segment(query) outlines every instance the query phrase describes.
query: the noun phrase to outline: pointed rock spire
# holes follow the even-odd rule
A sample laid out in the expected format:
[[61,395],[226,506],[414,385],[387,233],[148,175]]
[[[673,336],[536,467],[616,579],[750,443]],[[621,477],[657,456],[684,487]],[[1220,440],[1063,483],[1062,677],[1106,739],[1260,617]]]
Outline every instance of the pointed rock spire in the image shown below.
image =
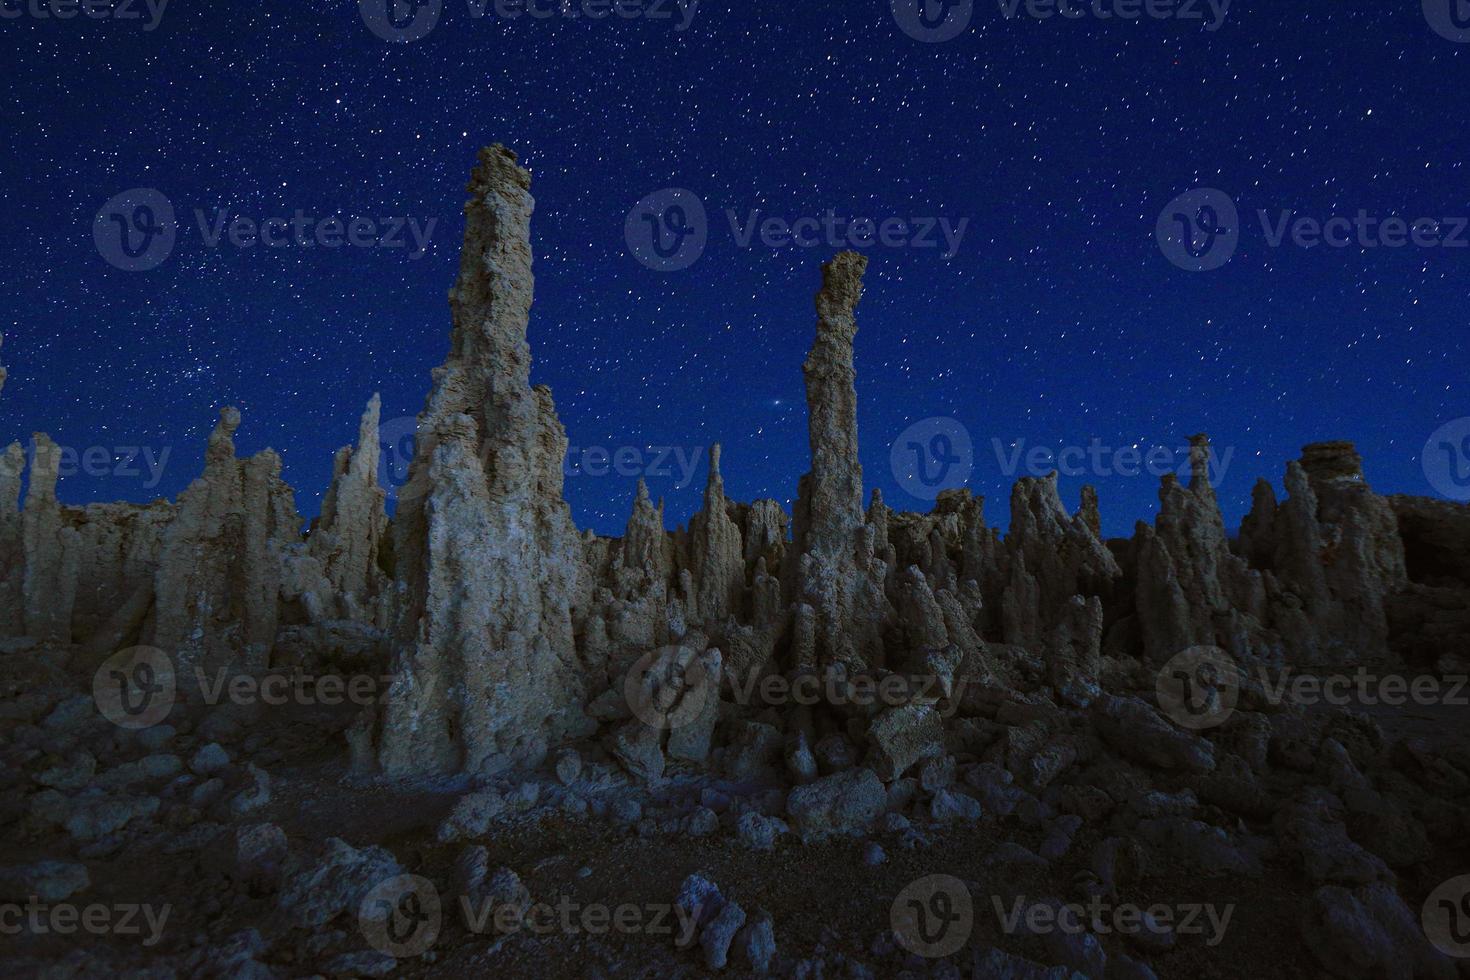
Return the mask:
[[394,683],[376,726],[376,760],[385,773],[400,775],[458,771],[483,772],[544,756],[550,742],[587,730],[586,685],[602,666],[581,664],[574,637],[591,597],[590,573],[562,491],[567,440],[548,389],[531,387],[527,330],[533,291],[530,176],[506,147],[483,148],[467,188],[466,227],[458,280],[450,295],[452,322],[450,353],[439,369],[419,423],[415,454],[394,520],[396,568],[404,590],[393,658]]
[[361,419],[356,447],[343,447],[335,457],[333,482],[324,499],[320,518],[308,545],[308,553],[320,562],[326,579],[347,609],[348,618],[363,618],[366,610],[382,589],[384,577],[378,566],[379,553],[387,526],[386,492],[378,485],[380,397],[374,393]]

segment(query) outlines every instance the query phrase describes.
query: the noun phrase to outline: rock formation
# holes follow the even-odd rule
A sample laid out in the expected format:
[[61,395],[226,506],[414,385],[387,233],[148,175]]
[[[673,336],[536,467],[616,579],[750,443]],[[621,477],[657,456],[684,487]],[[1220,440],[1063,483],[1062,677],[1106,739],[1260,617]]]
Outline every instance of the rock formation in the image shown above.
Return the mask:
[[336,618],[374,622],[380,620],[373,608],[386,588],[386,577],[381,567],[381,552],[388,523],[385,505],[387,493],[378,485],[380,397],[374,395],[362,416],[356,448],[349,446],[338,450],[333,462],[333,481],[323,501],[321,513],[308,540],[307,554],[319,564],[325,584],[324,594],[313,601],[320,605],[337,602]]
[[[1410,908],[1452,867],[1470,825],[1470,753],[1452,728],[1271,694],[1274,675],[1386,665],[1436,682],[1470,669],[1470,506],[1373,492],[1351,443],[1312,443],[1286,468],[1283,499],[1263,480],[1237,538],[1229,538],[1210,477],[1210,440],[1192,437],[1190,481],[1162,480],[1158,515],[1128,539],[1104,541],[1098,493],[1086,486],[1074,513],[1062,502],[1055,473],[1015,484],[1007,533],[987,525],[984,499],[946,489],[926,514],[895,511],[876,489],[863,509],[853,353],[865,260],[845,252],[823,267],[814,343],[805,364],[811,460],[790,519],[775,500],[731,500],[722,475],[739,465],[712,446],[702,510],[673,531],[640,480],[622,538],[577,533],[561,493],[566,438],[547,389],[531,387],[527,332],[532,295],[529,177],[506,148],[483,149],[471,179],[450,346],[419,419],[415,455],[391,523],[377,479],[379,399],[369,401],[354,444],[337,452],[320,517],[305,537],[275,452],[236,458],[237,411],[223,408],[200,475],[175,503],[63,505],[58,499],[59,447],[38,433],[23,510],[18,505],[26,456],[17,443],[0,455],[0,754],[7,787],[0,814],[8,839],[47,858],[0,869],[0,897],[71,896],[125,853],[226,899],[177,904],[186,920],[148,975],[386,975],[395,957],[363,949],[351,922],[378,885],[410,868],[459,896],[521,908],[570,861],[492,870],[490,838],[541,820],[572,836],[593,820],[636,838],[729,836],[700,860],[783,848],[771,871],[845,885],[853,872],[797,844],[860,836],[866,865],[901,851],[976,845],[986,877],[1024,873],[1041,893],[1131,902],[1158,882],[1225,880],[1232,895],[1267,886],[1284,923],[1295,909],[1301,943],[1287,950],[1284,969],[1350,977],[1455,975]],[[181,673],[277,675],[307,664],[325,681],[389,677],[385,700],[359,713],[312,702],[248,714],[209,708],[122,736],[87,690],[102,659],[137,643],[162,648]],[[794,975],[896,975],[917,965],[893,929],[871,937],[825,936],[810,960],[776,959],[771,915],[745,911],[703,875],[689,875],[674,904],[690,915],[706,965]],[[1198,973],[1193,937],[1120,938],[1088,930],[1032,945],[1052,970],[991,947],[933,974],[1154,976],[1140,958]],[[136,945],[113,958],[68,944],[64,962],[21,963],[16,975],[142,974]],[[322,836],[334,817],[353,829],[365,798],[396,808],[371,847]],[[478,967],[512,944],[455,941],[438,969],[459,969],[468,950]],[[678,947],[660,943],[656,974],[689,972]],[[255,816],[284,782],[283,830]],[[457,841],[467,845],[451,863],[422,855]],[[559,953],[539,936],[513,955]],[[1190,650],[1210,671],[1174,670]],[[240,921],[273,906],[270,922]]]
[[147,642],[172,656],[178,671],[255,671],[268,665],[278,623],[278,602],[284,549],[299,540],[301,521],[295,510],[293,492],[280,478],[281,458],[269,449],[245,460],[236,459],[233,437],[241,421],[235,408],[225,408],[208,442],[204,472],[179,497],[177,513],[163,536],[154,586],[155,610]]
[[868,260],[856,252],[844,252],[822,267],[823,285],[816,297],[817,320],[815,340],[803,367],[806,385],[812,470],[801,478],[793,525],[797,599],[812,610],[818,666],[839,663],[879,666],[884,664],[883,631],[893,614],[881,590],[887,569],[874,552],[874,535],[863,520],[861,467],[859,463],[853,342],[857,329],[855,313]]
[[588,675],[600,667],[580,662],[575,637],[591,595],[580,541],[562,496],[562,463],[568,445],[548,389],[530,387],[530,354],[526,336],[532,299],[530,178],[510,150],[496,146],[483,150],[471,179],[459,278],[450,297],[453,326],[449,358],[434,373],[434,386],[419,420],[415,454],[394,522],[396,564],[403,587],[392,665],[395,681],[376,729],[376,759],[384,772],[397,775],[458,771],[481,772],[544,756],[549,745],[589,729],[583,709]]

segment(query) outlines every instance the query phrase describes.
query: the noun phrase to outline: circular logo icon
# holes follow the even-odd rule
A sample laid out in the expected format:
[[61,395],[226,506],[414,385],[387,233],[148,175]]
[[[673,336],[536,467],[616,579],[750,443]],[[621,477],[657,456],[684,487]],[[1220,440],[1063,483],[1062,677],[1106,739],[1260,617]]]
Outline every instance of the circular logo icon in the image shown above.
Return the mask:
[[109,657],[95,672],[92,687],[94,701],[100,713],[112,723],[126,729],[139,730],[155,726],[166,718],[176,701],[177,684],[174,666],[170,658],[161,650],[153,647],[139,646],[122,650]]
[[1456,958],[1470,958],[1470,875],[1461,875],[1442,883],[1425,901],[1421,914],[1421,923],[1427,937],[1435,947],[1448,956]]
[[1208,646],[1196,646],[1185,650],[1171,658],[1158,673],[1156,680],[1156,694],[1160,709],[1179,726],[1192,730],[1201,730],[1221,725],[1232,715],[1238,702],[1240,681],[1238,666],[1232,657],[1220,648]]
[[701,199],[692,191],[680,188],[668,188],[646,196],[628,212],[625,222],[625,241],[629,250],[642,265],[656,271],[678,271],[691,267],[702,255],[708,242],[709,226],[705,207]]
[[1224,192],[1213,188],[1196,188],[1173,199],[1161,212],[1156,225],[1156,238],[1165,257],[1179,268],[1193,272],[1209,271],[1222,267],[1232,259],[1238,246],[1241,232],[1238,210],[1234,200]]
[[1460,502],[1470,502],[1470,417],[1463,417],[1445,424],[1432,435],[1425,446],[1422,457],[1423,470],[1430,485],[1444,497]]
[[1465,0],[1422,0],[1424,14],[1432,29],[1441,36],[1456,43],[1470,42],[1470,3]]
[[417,957],[430,949],[437,940],[442,924],[442,908],[439,894],[432,882],[420,876],[404,874],[390,878],[376,885],[361,901],[358,911],[359,928],[372,947],[385,954],[400,959]]
[[897,941],[910,952],[928,958],[941,958],[952,955],[964,947],[973,930],[974,916],[972,897],[964,881],[948,875],[936,874],[921,878],[905,887],[894,901],[890,910],[890,924]]
[[890,455],[891,470],[900,487],[917,499],[934,501],[942,491],[966,485],[972,473],[974,456],[972,440],[965,426],[954,418],[932,417],[915,423],[904,430],[892,444]]
[[166,195],[154,188],[134,188],[115,195],[101,207],[94,218],[93,231],[94,242],[101,257],[111,265],[123,271],[147,271],[157,267],[169,257],[176,243],[177,225],[174,209]]
[[437,26],[443,10],[443,0],[359,0],[359,11],[364,23],[380,39],[393,43],[407,44],[424,38]]
[[938,43],[952,40],[968,29],[973,18],[975,0],[890,0],[894,19],[904,33],[915,40],[926,43]]
[[641,656],[629,669],[624,681],[625,700],[633,715],[649,727],[658,730],[675,730],[694,723],[703,716],[706,706],[718,696],[718,676],[711,676],[701,655],[688,655],[688,648],[663,648]]
[[379,458],[377,478],[388,499],[403,499],[406,495],[418,426],[418,418],[401,416],[380,425],[378,430]]

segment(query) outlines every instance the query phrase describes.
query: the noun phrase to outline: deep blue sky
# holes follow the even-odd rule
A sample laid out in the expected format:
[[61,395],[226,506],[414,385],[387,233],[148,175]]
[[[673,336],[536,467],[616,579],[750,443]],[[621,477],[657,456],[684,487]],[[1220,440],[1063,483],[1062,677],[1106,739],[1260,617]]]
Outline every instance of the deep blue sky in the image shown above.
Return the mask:
[[[0,441],[45,429],[64,445],[169,449],[162,478],[75,475],[62,482],[64,502],[174,495],[196,475],[219,405],[241,407],[240,451],[281,450],[302,512],[315,513],[336,446],[352,441],[363,403],[381,390],[385,420],[416,414],[448,344],[447,292],[457,267],[464,182],[478,146],[502,140],[534,174],[537,295],[531,330],[536,380],[550,384],[574,446],[723,446],[726,489],[736,498],[791,497],[807,459],[801,363],[813,330],[812,296],[829,249],[736,248],[721,213],[969,218],[960,253],[873,247],[856,351],[865,478],[896,507],[928,508],[898,487],[889,465],[889,444],[909,423],[936,415],[960,419],[976,442],[972,488],[989,498],[991,523],[1005,524],[1010,483],[991,444],[1177,444],[1201,429],[1235,452],[1219,492],[1230,524],[1237,523],[1258,474],[1275,482],[1305,441],[1354,438],[1380,490],[1432,494],[1419,458],[1431,431],[1469,412],[1470,249],[1266,248],[1254,209],[1421,218],[1470,215],[1470,119],[1465,106],[1470,50],[1431,31],[1417,0],[1237,0],[1219,31],[1177,21],[1005,20],[995,0],[978,2],[970,29],[949,43],[921,44],[899,31],[886,0],[704,1],[687,32],[666,20],[471,20],[464,0],[448,0],[438,29],[417,43],[390,46],[367,30],[354,0],[267,0],[242,4],[174,0],[153,32],[132,21],[0,19],[8,81],[3,92],[0,328],[11,378],[0,400]],[[398,250],[206,247],[193,222],[195,208],[251,216],[409,216],[438,222],[431,251],[415,262]],[[1222,270],[1191,275],[1166,262],[1153,231],[1169,199],[1199,184],[1223,189],[1241,204],[1241,250]],[[672,185],[699,193],[714,221],[706,254],[685,272],[644,269],[624,247],[624,215],[644,195]],[[173,255],[154,271],[125,273],[104,263],[92,241],[93,215],[117,192],[156,187],[174,203],[182,225]],[[633,477],[569,477],[567,494],[579,524],[616,534],[628,515]],[[1106,530],[1120,535],[1157,510],[1155,478],[1098,478]],[[698,508],[704,458],[692,485],[651,479],[677,522]],[[1081,477],[1063,479],[1063,499],[1075,507]]]

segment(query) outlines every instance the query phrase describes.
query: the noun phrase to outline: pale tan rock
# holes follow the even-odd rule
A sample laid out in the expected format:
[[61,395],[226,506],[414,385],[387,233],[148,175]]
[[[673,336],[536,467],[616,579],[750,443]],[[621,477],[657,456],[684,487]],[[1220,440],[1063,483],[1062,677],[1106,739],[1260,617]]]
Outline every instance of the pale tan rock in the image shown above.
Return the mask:
[[394,520],[395,558],[405,593],[391,667],[395,678],[377,730],[378,761],[383,771],[396,777],[454,771],[482,772],[544,757],[549,745],[591,728],[583,706],[603,665],[582,663],[574,638],[592,600],[592,583],[562,490],[566,437],[547,389],[530,387],[530,353],[526,337],[533,292],[530,178],[509,149],[496,145],[482,150],[468,186],[465,238],[458,279],[450,298],[453,325],[449,357],[434,373],[434,385],[419,419],[416,451]]
[[25,560],[23,526],[19,502],[25,459],[24,450],[18,441],[10,445],[0,457],[0,637],[17,637],[25,634],[24,572]]
[[887,709],[873,720],[867,732],[869,746],[866,764],[886,781],[896,780],[917,761],[943,754],[943,727],[939,716],[930,705],[910,704]]
[[333,481],[323,501],[321,514],[308,541],[307,554],[320,564],[325,582],[337,604],[337,618],[372,621],[374,605],[387,584],[378,562],[388,522],[385,506],[386,493],[378,483],[380,398],[375,393],[362,416],[356,448],[344,447],[335,456]]
[[1134,544],[1137,561],[1137,604],[1147,658],[1160,663],[1194,645],[1219,646],[1237,655],[1250,654],[1266,618],[1266,593],[1263,577],[1232,551],[1210,478],[1213,453],[1207,435],[1191,436],[1191,481],[1186,488],[1171,474],[1164,476],[1159,493],[1161,508],[1152,533],[1136,536]]
[[690,559],[698,590],[696,603],[701,621],[708,627],[717,627],[727,616],[741,611],[745,577],[743,544],[739,528],[729,515],[720,469],[721,447],[717,444],[711,447],[709,469],[703,508],[692,519],[690,525]]
[[155,615],[148,643],[171,655],[179,671],[254,671],[268,666],[278,615],[284,549],[300,540],[300,523],[291,489],[280,479],[281,459],[271,449],[244,460],[236,459],[233,436],[241,421],[237,409],[226,407],[209,440],[204,471],[179,497],[177,515],[163,536],[155,582]]
[[137,640],[146,617],[152,608],[154,581],[165,535],[178,510],[168,501],[158,500],[143,506],[125,503],[91,504],[83,508],[64,508],[65,517],[79,534],[79,566],[77,591],[72,618],[72,632],[92,653],[113,652]]
[[971,574],[993,584],[1003,576],[1006,584],[999,598],[999,626],[1005,642],[1038,650],[1045,646],[1050,628],[1074,596],[1109,596],[1122,573],[1116,560],[1094,530],[1095,516],[1085,508],[1076,515],[1067,514],[1058,492],[1056,472],[1041,478],[1023,478],[1013,487],[1011,499],[1011,526],[1004,542],[1007,559],[998,561],[993,542],[982,526],[967,528],[967,564],[976,566]]
[[810,606],[815,614],[816,659],[819,664],[847,663],[854,666],[881,666],[884,662],[883,631],[895,615],[882,590],[888,570],[874,549],[878,538],[864,523],[854,381],[853,342],[857,330],[855,310],[862,294],[862,277],[868,260],[856,252],[844,252],[823,266],[823,285],[816,298],[817,324],[814,344],[803,366],[809,415],[808,428],[813,470],[801,478],[794,523],[795,589],[797,600]]
[[22,532],[25,567],[23,586],[26,633],[44,643],[65,645],[71,643],[71,618],[76,594],[80,539],[75,529],[67,526],[56,493],[60,455],[59,447],[45,433],[35,433],[35,448],[22,520]]

